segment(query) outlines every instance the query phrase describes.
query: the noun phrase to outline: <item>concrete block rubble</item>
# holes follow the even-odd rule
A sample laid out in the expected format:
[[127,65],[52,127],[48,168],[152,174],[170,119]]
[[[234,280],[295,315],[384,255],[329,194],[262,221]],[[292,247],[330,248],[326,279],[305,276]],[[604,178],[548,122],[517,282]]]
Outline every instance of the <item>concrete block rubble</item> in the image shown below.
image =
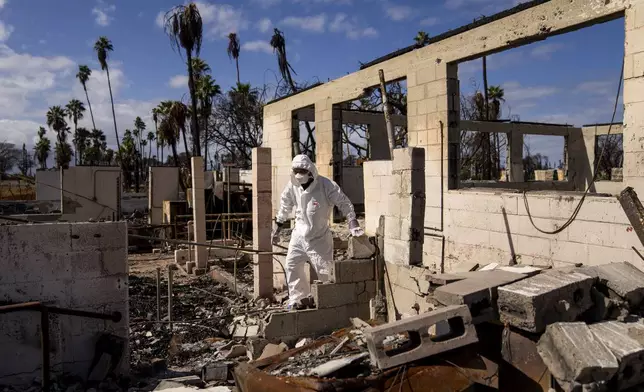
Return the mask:
[[428,276],[431,294],[427,300],[438,307],[466,304],[471,312],[474,325],[486,322],[501,323],[518,331],[539,336],[537,350],[548,370],[564,391],[618,391],[643,384],[642,361],[644,357],[644,323],[641,318],[644,287],[644,273],[627,261],[588,267],[566,268],[538,271],[525,267],[497,267],[492,270],[432,275]]

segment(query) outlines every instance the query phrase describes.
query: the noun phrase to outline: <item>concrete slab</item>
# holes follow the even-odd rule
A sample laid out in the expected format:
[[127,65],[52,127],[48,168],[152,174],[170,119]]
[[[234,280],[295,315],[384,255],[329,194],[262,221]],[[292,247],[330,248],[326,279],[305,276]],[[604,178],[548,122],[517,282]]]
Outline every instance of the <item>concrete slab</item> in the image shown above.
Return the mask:
[[627,262],[620,262],[618,263],[612,263],[589,267],[581,268],[580,272],[590,276],[597,277],[601,285],[608,288],[626,300],[632,308],[638,307],[644,299],[644,272]]
[[615,356],[619,364],[618,374],[616,380],[618,390],[626,389],[644,382],[644,362],[641,357],[644,355],[644,346],[639,342],[629,336],[629,330],[633,328],[644,333],[644,325],[640,322],[623,323],[616,321],[608,321],[590,325],[588,325],[595,338],[604,344]]
[[586,275],[576,272],[567,272],[559,270],[553,270],[499,288],[497,302],[501,321],[530,332],[543,332],[548,324],[560,321],[574,321],[581,314],[592,306],[591,289],[594,279]]
[[566,390],[571,390],[579,384],[586,385],[592,384],[600,389],[588,389],[592,390],[607,390],[606,385],[617,372],[619,367],[618,361],[612,352],[593,334],[588,326],[582,322],[549,324],[537,345],[538,352],[551,373]]
[[470,278],[458,281],[439,287],[433,292],[433,298],[445,305],[468,305],[475,324],[486,321],[491,321],[497,318],[496,306],[497,294],[497,288],[502,285],[514,282],[523,279],[525,275],[502,271],[476,271],[474,272],[462,273],[458,275],[473,276]]
[[[431,312],[372,328],[365,328],[364,332],[366,339],[372,363],[376,364],[381,369],[385,369],[400,365],[466,345],[477,342],[478,340],[469,310],[466,306],[448,306]],[[409,337],[409,346],[387,351],[384,346],[384,339],[395,334],[407,333]],[[440,323],[448,323],[450,332],[438,336],[430,335],[430,328]]]

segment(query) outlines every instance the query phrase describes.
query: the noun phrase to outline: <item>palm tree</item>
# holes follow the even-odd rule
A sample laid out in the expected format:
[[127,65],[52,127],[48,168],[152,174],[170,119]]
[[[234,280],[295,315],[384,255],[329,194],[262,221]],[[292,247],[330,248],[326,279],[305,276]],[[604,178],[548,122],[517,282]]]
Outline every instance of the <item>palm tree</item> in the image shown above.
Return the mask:
[[[162,134],[163,139],[167,141],[171,148],[175,164],[175,165],[179,166],[179,159],[176,146],[177,142],[177,137],[178,135],[176,126],[169,116],[163,116],[159,125],[159,131],[161,136]],[[183,187],[184,182],[180,181],[181,186]]]
[[505,102],[504,95],[504,89],[499,86],[489,86],[488,91],[488,98],[491,102],[489,110],[490,120],[496,120],[500,119],[501,113],[501,102]]
[[36,158],[40,166],[40,169],[47,169],[47,160],[51,149],[50,140],[45,137],[46,131],[45,127],[40,127],[38,134],[38,141],[34,147]]
[[56,132],[58,142],[62,144],[65,140],[65,132],[67,127],[66,116],[65,110],[60,106],[51,106],[46,115],[47,125]]
[[91,133],[85,127],[81,127],[76,130],[74,139],[74,143],[76,148],[76,160],[77,164],[85,164],[87,152],[87,150],[90,145],[90,139]]
[[117,146],[118,150],[120,150],[120,141],[116,121],[114,104],[109,71],[109,67],[107,62],[108,54],[109,52],[113,51],[113,46],[110,40],[106,37],[102,35],[96,42],[94,46],[94,50],[96,51],[99,62],[102,70],[106,71],[110,95],[112,112],[113,116],[114,128]]
[[90,101],[88,95],[86,84],[90,77],[92,72],[90,68],[86,65],[79,65],[79,70],[76,76],[82,85],[84,89],[86,96],[87,102],[89,107],[93,128],[94,130],[96,127],[92,109]]
[[239,61],[240,49],[240,41],[236,33],[231,33],[228,35],[229,41],[227,49],[227,53],[230,59],[234,59],[236,64],[237,76],[237,83],[240,83]]
[[147,135],[147,139],[149,147],[148,161],[148,165],[150,165],[151,161],[152,142],[155,141],[155,133],[150,131]]
[[76,99],[72,99],[66,106],[67,115],[74,125],[74,136],[73,141],[75,153],[75,163],[78,164],[79,162],[79,152],[78,154],[79,147],[78,143],[79,139],[78,130],[78,121],[84,118],[83,112],[86,110],[82,102]]
[[200,103],[200,115],[203,123],[204,141],[206,168],[208,161],[208,150],[209,148],[208,143],[209,135],[208,122],[210,115],[212,112],[213,102],[213,98],[221,93],[221,88],[210,75],[206,75],[198,79],[197,89],[197,93]]
[[[152,109],[152,118],[154,122],[155,126],[156,140],[156,153],[157,161],[158,161],[160,156],[159,153],[159,149],[161,146],[161,154],[163,151],[163,139],[159,134],[158,125],[159,115],[159,111],[158,107],[156,107]],[[163,162],[162,157],[161,159],[161,163]]]
[[421,47],[426,46],[429,42],[429,35],[424,31],[419,31],[414,39],[416,46]]
[[[165,31],[170,36],[173,47],[177,49],[180,47],[184,49],[186,54],[188,68],[189,86],[192,113],[197,113],[197,102],[194,71],[192,61],[193,53],[199,57],[203,35],[202,19],[196,4],[191,2],[187,5],[183,5],[177,6],[167,12],[164,18]],[[193,139],[193,153],[198,156],[201,155],[199,142],[200,140],[200,132],[196,114],[192,119],[191,127]]]
[[192,64],[195,80],[197,84],[199,79],[207,74],[210,74],[211,70],[210,66],[204,61],[200,58],[195,56],[192,60]]
[[[176,126],[181,131],[183,138],[184,147],[187,159],[190,159],[190,152],[188,148],[187,138],[186,133],[186,121],[189,115],[189,111],[186,105],[179,101],[173,101],[170,108],[168,112],[169,116]],[[197,116],[192,116],[193,120]],[[195,143],[193,139],[193,145]]]
[[283,33],[275,27],[274,33],[271,39],[270,43],[273,49],[277,56],[278,64],[279,69],[283,79],[287,82],[291,89],[294,94],[298,89],[294,82],[292,78],[291,72],[296,73],[293,69],[287,59],[286,52],[285,39]]

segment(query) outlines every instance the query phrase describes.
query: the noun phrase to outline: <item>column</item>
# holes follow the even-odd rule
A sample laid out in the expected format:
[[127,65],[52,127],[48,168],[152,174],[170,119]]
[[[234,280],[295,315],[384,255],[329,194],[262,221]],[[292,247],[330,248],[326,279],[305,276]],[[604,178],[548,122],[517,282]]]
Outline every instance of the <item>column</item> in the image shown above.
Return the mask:
[[[192,198],[193,218],[194,240],[199,243],[207,243],[206,230],[206,217],[204,183],[204,170],[202,157],[191,157],[192,181]],[[208,248],[201,246],[194,246],[195,251],[194,258],[196,263],[197,273],[203,273],[207,269],[208,255]]]
[[[253,247],[256,250],[267,251],[272,251],[271,237],[272,223],[272,177],[271,148],[254,148],[252,151],[252,175],[253,197],[252,201]],[[273,289],[273,262],[272,255],[260,254],[253,255],[254,263],[254,297],[271,297]]]

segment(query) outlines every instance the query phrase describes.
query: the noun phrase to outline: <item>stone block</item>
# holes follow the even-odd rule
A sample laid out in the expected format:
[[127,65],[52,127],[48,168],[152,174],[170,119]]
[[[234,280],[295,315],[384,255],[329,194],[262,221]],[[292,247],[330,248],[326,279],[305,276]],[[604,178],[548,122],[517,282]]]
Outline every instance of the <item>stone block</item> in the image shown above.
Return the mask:
[[445,305],[467,305],[469,308],[475,323],[497,319],[496,303],[497,299],[497,288],[502,285],[514,282],[523,279],[525,275],[502,271],[482,271],[469,273],[473,277],[466,279],[457,281],[437,288],[434,292],[434,298]]
[[[372,363],[376,364],[381,370],[404,364],[433,355],[467,345],[478,341],[476,331],[471,322],[471,316],[467,306],[448,306],[431,312],[372,328],[366,328],[364,331]],[[386,350],[383,343],[386,337],[407,332],[411,342],[420,343],[407,349],[403,346],[402,350]],[[435,325],[446,322],[449,326],[450,331],[437,337],[430,334],[430,328]]]
[[317,309],[298,311],[297,326],[297,335],[300,337],[316,337],[330,333],[338,329],[351,325],[350,317],[360,317],[358,304],[353,304],[333,308]]
[[332,308],[357,303],[357,299],[358,291],[355,283],[319,283],[312,285],[311,290],[316,305],[318,309]]
[[368,236],[364,235],[359,237],[355,237],[351,236],[348,241],[348,254],[351,259],[367,259],[374,255],[376,250],[374,245],[370,241]]
[[374,261],[371,259],[363,259],[361,260],[344,260],[335,262],[335,283],[352,283],[361,281],[374,280]]
[[392,168],[393,171],[424,170],[425,164],[425,152],[423,148],[409,147],[410,148],[394,149]]
[[606,385],[613,376],[617,373],[619,366],[616,358],[610,350],[593,334],[588,326],[582,322],[563,323],[559,322],[547,326],[537,345],[538,352],[550,372],[562,386],[566,390],[581,390],[579,384],[586,385],[593,384],[596,389],[587,390],[607,390]]
[[498,288],[498,307],[501,321],[530,332],[543,332],[547,325],[560,321],[574,321],[581,314],[592,306],[592,300],[590,292],[594,279],[586,275],[576,272],[567,272],[559,270],[553,270]]
[[627,301],[632,308],[636,308],[641,304],[644,299],[644,272],[627,262],[620,262],[582,268],[578,270],[583,274],[594,277],[599,280],[599,284],[608,288]]
[[297,336],[297,320],[298,312],[292,311],[294,312],[283,312],[273,313],[268,316],[266,320],[263,320],[260,325],[260,329],[265,339],[270,340],[279,340],[280,337],[285,336]]
[[644,325],[640,322],[634,322],[626,323],[615,321],[607,321],[589,325],[589,327],[595,338],[605,345],[615,356],[619,364],[618,374],[616,380],[618,390],[626,389],[644,382],[644,363],[641,356],[644,355],[644,346],[638,341],[629,336],[629,330],[634,329],[639,333],[644,333]]

